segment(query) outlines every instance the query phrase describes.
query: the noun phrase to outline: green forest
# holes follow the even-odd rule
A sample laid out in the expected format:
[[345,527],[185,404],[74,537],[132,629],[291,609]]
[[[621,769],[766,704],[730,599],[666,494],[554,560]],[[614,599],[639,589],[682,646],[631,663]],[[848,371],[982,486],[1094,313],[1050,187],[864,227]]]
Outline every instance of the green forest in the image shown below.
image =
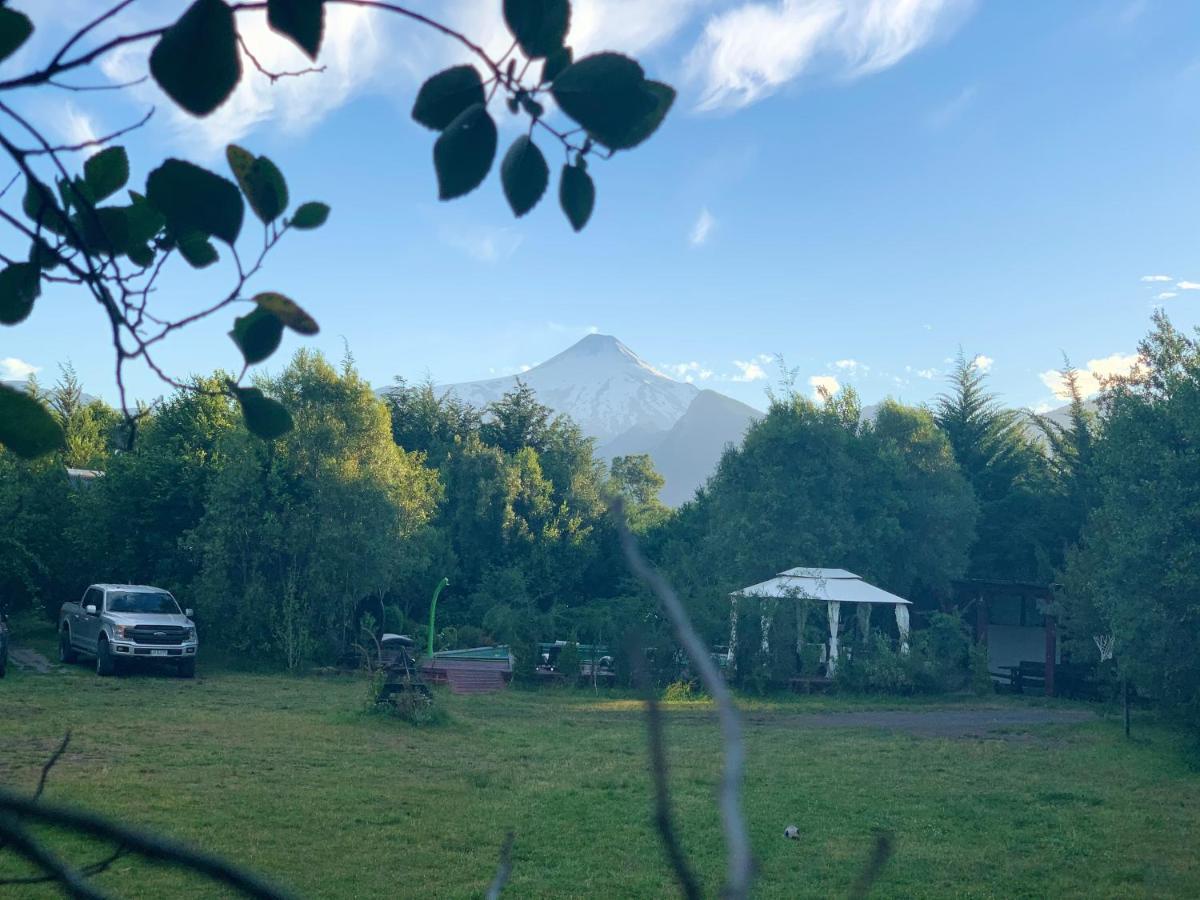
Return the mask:
[[[656,499],[662,480],[645,455],[599,461],[591,441],[521,384],[485,410],[474,409],[426,384],[397,383],[381,396],[362,378],[349,355],[337,365],[306,350],[256,386],[291,409],[296,427],[272,442],[250,435],[219,371],[151,406],[132,433],[117,411],[87,396],[69,367],[55,383],[30,385],[68,435],[64,450],[29,462],[0,450],[0,589],[10,611],[40,607],[49,617],[94,581],[150,583],[168,588],[195,609],[209,642],[291,672],[338,661],[352,653],[364,621],[424,638],[431,588],[445,575],[451,586],[440,601],[435,639],[439,649],[506,642],[522,662],[535,641],[561,639],[619,646],[629,631],[656,653],[660,679],[675,678],[678,656],[652,598],[626,570],[610,509],[616,496],[648,556],[667,574],[712,645],[728,642],[729,592],[797,564],[844,567],[916,603],[916,642],[966,640],[966,626],[955,625],[951,581],[967,576],[1054,584],[1054,606],[1068,650],[1078,659],[1097,659],[1094,636],[1113,635],[1117,667],[1144,694],[1200,722],[1200,343],[1159,314],[1141,345],[1139,368],[1106,384],[1097,404],[1084,403],[1069,364],[1063,372],[1074,395],[1067,426],[1003,407],[974,363],[961,353],[946,390],[929,409],[886,401],[868,421],[850,388],[815,404],[783,382],[738,449],[728,447],[716,471],[691,502],[671,511]],[[799,665],[794,658],[738,662],[743,681]],[[103,471],[94,479],[69,477],[67,468]]]

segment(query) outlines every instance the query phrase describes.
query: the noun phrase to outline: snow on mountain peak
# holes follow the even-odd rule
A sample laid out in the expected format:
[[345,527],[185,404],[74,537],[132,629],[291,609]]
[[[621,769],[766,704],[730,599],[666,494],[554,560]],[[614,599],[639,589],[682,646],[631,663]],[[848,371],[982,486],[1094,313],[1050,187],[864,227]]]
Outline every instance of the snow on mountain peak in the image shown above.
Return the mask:
[[589,334],[559,354],[521,374],[445,386],[465,401],[481,407],[497,400],[520,380],[533,389],[541,402],[558,412],[569,415],[585,433],[603,444],[634,427],[665,431],[681,418],[699,391],[695,386],[676,381],[658,371],[615,337],[601,334]]

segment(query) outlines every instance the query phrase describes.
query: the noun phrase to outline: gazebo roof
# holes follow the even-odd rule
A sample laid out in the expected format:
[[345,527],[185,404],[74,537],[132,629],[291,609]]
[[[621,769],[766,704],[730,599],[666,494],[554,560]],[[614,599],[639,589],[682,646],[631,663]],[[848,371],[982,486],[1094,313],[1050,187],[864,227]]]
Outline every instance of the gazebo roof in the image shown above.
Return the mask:
[[842,569],[797,567],[785,571],[766,581],[732,592],[730,596],[749,596],[785,599],[800,598],[851,603],[896,604],[911,605],[909,601],[866,582],[860,576]]

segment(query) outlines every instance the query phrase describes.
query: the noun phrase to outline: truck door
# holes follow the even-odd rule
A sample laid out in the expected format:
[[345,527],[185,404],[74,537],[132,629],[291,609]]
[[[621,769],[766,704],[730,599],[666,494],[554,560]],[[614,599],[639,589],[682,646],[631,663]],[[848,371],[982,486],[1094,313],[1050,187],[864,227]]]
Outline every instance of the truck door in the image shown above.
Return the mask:
[[[96,588],[88,588],[81,603],[77,623],[73,626],[76,630],[76,643],[83,649],[93,653],[96,649],[96,644],[99,634],[101,620],[100,616],[103,611],[103,591]],[[96,615],[89,615],[86,611],[87,605],[94,605],[96,609]]]

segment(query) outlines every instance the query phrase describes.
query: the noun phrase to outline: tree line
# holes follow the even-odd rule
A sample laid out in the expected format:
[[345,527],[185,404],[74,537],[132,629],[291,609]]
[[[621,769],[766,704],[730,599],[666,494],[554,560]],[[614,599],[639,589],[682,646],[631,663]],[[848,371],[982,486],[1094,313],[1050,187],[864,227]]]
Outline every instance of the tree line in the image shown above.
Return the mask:
[[[1131,375],[1109,381],[1096,404],[1085,403],[1070,365],[1062,371],[1072,399],[1066,424],[1004,408],[988,389],[986,373],[961,353],[944,394],[927,409],[886,401],[867,419],[852,389],[814,402],[784,384],[739,447],[728,447],[709,482],[680,510],[668,510],[656,498],[663,481],[645,455],[603,462],[576,424],[546,408],[522,383],[483,410],[428,385],[399,382],[377,395],[346,358],[339,366],[301,350],[281,373],[256,385],[292,410],[295,429],[271,442],[253,438],[216,372],[153,406],[132,438],[117,411],[86,397],[69,368],[53,387],[31,387],[68,436],[60,453],[28,462],[0,452],[0,589],[10,608],[40,604],[50,613],[93,581],[148,582],[172,589],[199,610],[210,642],[294,670],[350,654],[366,613],[381,628],[423,635],[431,588],[445,575],[452,585],[439,603],[438,646],[508,643],[527,664],[536,641],[559,638],[617,645],[634,630],[669,675],[677,653],[652,600],[625,570],[608,506],[617,494],[649,557],[670,577],[706,638],[718,645],[728,638],[730,592],[796,565],[841,566],[915,602],[919,610],[954,613],[952,581],[966,577],[1054,584],[1054,613],[1073,659],[1098,659],[1096,638],[1110,639],[1118,666],[1141,690],[1196,718],[1200,705],[1200,556],[1197,438],[1200,434],[1200,344],[1158,315]],[[105,475],[82,484],[67,476],[67,467],[102,470]]]

